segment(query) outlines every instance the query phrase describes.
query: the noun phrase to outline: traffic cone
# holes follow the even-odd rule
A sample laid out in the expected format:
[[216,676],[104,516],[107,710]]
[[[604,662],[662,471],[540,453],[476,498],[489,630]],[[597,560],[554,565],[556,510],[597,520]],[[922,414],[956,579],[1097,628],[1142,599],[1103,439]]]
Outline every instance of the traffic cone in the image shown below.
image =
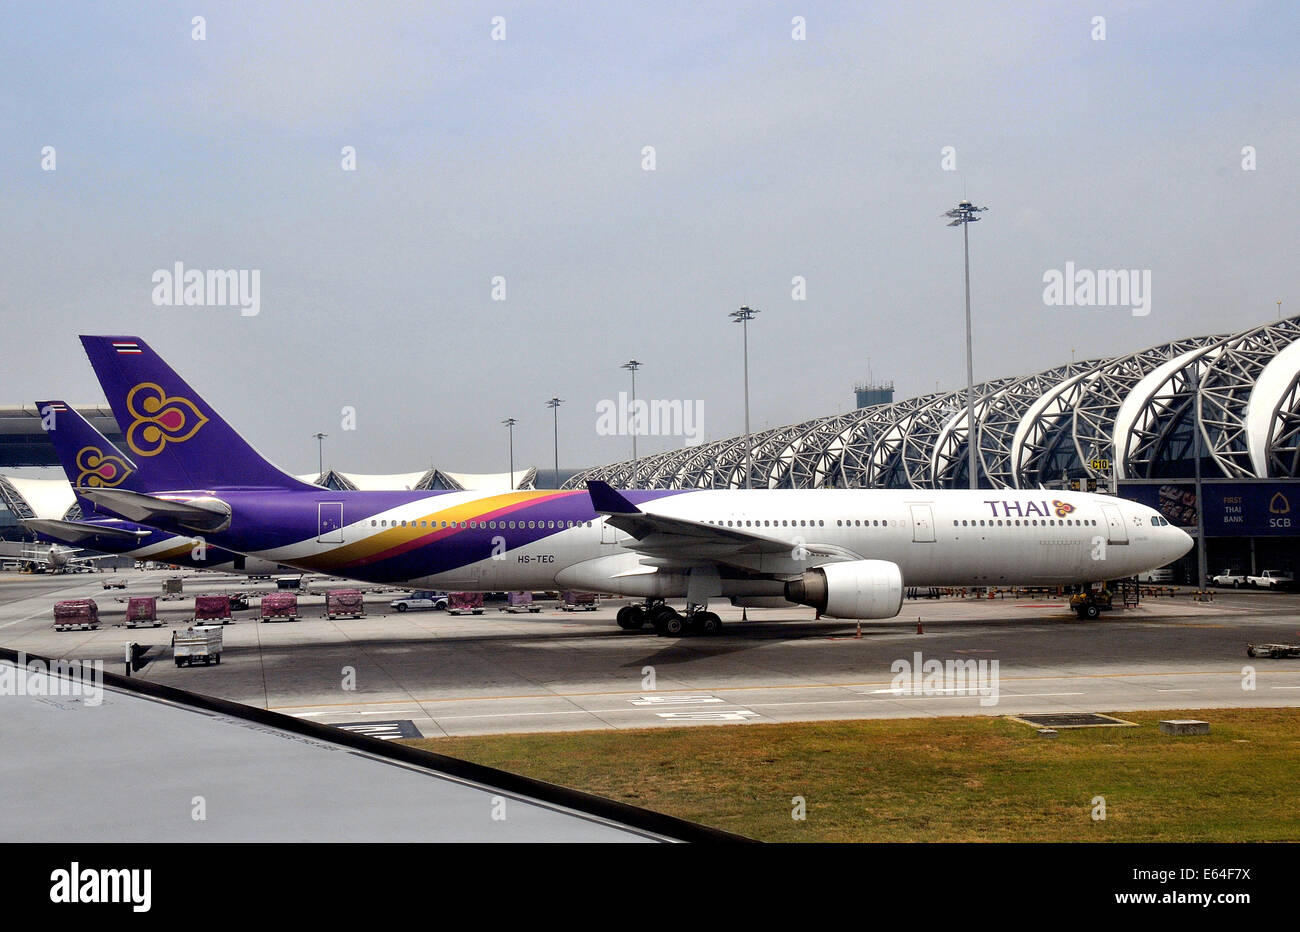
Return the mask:
[[918,616],[916,633],[919,635],[924,633],[921,618]]
[[860,619],[857,623],[857,626],[855,638],[860,640],[862,636],[861,629],[861,624]]

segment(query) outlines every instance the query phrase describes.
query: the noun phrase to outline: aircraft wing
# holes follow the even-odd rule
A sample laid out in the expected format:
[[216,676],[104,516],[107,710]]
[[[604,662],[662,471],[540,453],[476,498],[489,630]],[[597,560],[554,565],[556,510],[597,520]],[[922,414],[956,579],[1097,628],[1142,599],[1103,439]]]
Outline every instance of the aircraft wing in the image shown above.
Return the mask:
[[137,530],[133,531],[109,525],[70,521],[32,518],[23,520],[19,523],[32,530],[64,542],[77,542],[97,537],[131,540],[149,536],[150,532],[145,530]]
[[684,566],[715,563],[781,576],[799,574],[809,567],[825,563],[861,559],[860,555],[840,547],[812,542],[793,549],[789,541],[765,536],[745,529],[724,527],[699,521],[644,512],[606,483],[590,480],[587,484],[595,510],[606,516],[606,522],[631,536],[633,541],[626,541],[621,545],[651,559],[647,561],[658,565],[679,564]]

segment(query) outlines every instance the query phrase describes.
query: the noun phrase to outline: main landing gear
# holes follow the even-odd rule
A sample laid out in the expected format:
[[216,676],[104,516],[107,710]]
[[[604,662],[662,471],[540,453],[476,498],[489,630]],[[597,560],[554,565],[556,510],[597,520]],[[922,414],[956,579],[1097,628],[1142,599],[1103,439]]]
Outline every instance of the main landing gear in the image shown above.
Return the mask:
[[626,630],[640,630],[648,622],[659,636],[679,637],[688,634],[714,635],[721,632],[722,622],[717,614],[706,610],[706,606],[688,605],[685,615],[660,600],[647,598],[645,605],[632,604],[621,607],[616,616],[617,625]]

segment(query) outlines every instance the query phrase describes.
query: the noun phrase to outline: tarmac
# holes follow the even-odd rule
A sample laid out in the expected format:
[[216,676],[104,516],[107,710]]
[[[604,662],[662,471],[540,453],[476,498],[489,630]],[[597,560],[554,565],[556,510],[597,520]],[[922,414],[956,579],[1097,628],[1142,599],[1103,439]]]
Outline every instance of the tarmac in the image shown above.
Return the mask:
[[[1193,601],[1187,589],[1081,623],[1056,597],[908,599],[898,619],[861,623],[815,618],[811,609],[747,609],[710,605],[724,620],[722,635],[673,638],[620,630],[612,617],[624,600],[604,600],[598,612],[563,613],[550,601],[536,614],[505,615],[490,601],[483,615],[453,617],[441,612],[393,612],[387,602],[404,591],[369,590],[366,618],[325,620],[320,595],[303,597],[301,622],[257,622],[256,602],[223,629],[224,649],[220,666],[175,667],[169,638],[192,615],[194,594],[269,590],[274,584],[208,574],[184,573],[185,599],[158,603],[163,628],[120,628],[128,595],[159,595],[166,572],[122,571],[126,590],[103,589],[112,573],[57,576],[0,575],[0,645],[52,657],[105,661],[107,670],[124,671],[123,646],[129,640],[148,647],[137,677],[383,738],[845,719],[1294,706],[1300,703],[1300,659],[1248,659],[1247,643],[1300,643],[1300,594],[1222,591],[1213,602]],[[95,597],[104,625],[97,631],[54,632],[51,609],[56,599]],[[315,592],[347,583],[312,581]]]

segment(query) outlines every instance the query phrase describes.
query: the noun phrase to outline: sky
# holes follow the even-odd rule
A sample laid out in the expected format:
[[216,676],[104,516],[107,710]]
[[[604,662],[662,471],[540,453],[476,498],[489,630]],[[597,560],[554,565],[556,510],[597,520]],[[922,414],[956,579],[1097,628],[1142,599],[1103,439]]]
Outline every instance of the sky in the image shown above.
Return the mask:
[[[760,311],[748,328],[751,420],[755,430],[851,410],[855,382],[892,379],[898,399],[966,384],[962,234],[941,216],[965,197],[989,210],[969,230],[976,380],[1021,374],[1188,336],[1235,331],[1300,310],[1296,271],[1300,61],[1293,51],[1300,13],[1294,3],[792,3],[80,3],[0,5],[0,164],[4,221],[0,236],[0,403],[103,401],[77,334],[142,336],[263,453],[295,474],[315,471],[320,431],[326,466],[354,472],[504,472],[513,417],[515,466],[553,463],[551,397],[557,396],[560,467],[576,468],[629,458],[632,440],[598,415],[631,387],[626,361],[638,359],[637,397],[691,406],[700,428],[638,438],[641,455],[744,431],[742,329],[727,316],[743,304]],[[182,263],[186,270],[244,270],[260,282],[258,308],[159,304],[154,275]],[[1134,271],[1133,284],[1149,281],[1147,314],[1119,304],[1048,303],[1044,276],[1069,269]]]

